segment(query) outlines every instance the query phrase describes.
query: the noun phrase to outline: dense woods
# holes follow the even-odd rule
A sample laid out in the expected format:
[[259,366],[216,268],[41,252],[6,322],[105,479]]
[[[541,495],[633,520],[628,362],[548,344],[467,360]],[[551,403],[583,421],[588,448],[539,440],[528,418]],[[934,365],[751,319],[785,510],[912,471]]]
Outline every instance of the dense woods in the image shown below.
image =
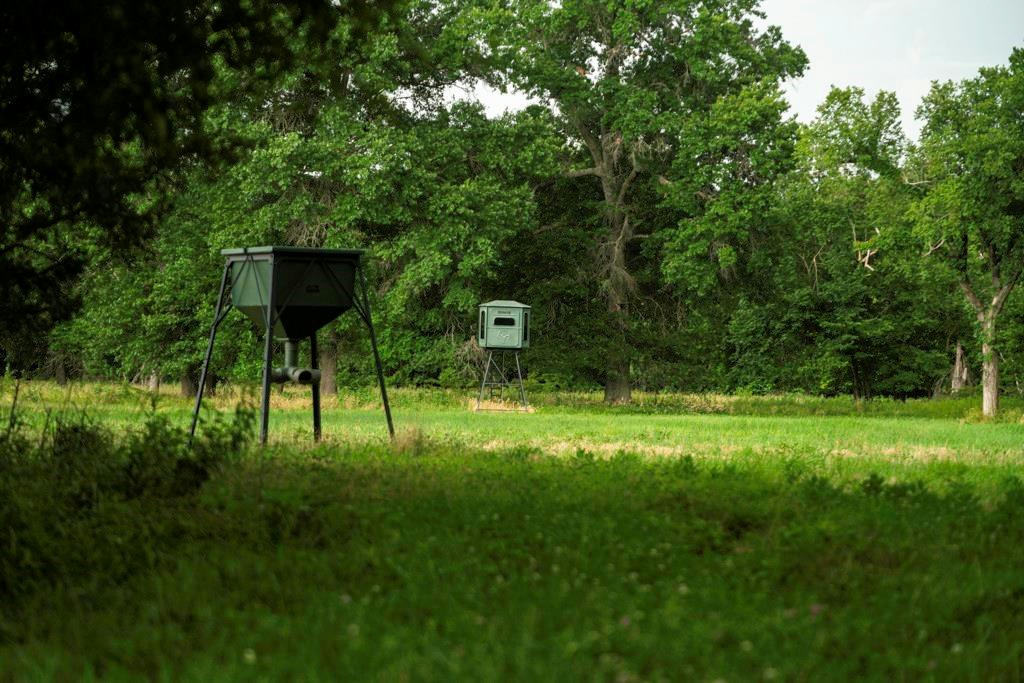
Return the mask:
[[[84,119],[77,91],[105,73],[63,73],[79,46],[40,37],[2,82],[4,121],[17,105],[13,92],[37,81],[37,121],[4,131],[1,346],[6,371],[58,378],[101,377],[153,383],[174,381],[193,392],[216,294],[223,248],[269,244],[367,248],[385,366],[394,383],[457,386],[473,383],[478,362],[473,340],[476,303],[496,298],[515,298],[534,307],[533,343],[527,361],[531,382],[560,387],[604,386],[607,401],[629,401],[631,390],[794,392],[910,397],[982,387],[985,414],[997,412],[999,391],[1024,392],[1024,297],[1014,294],[1024,263],[1024,50],[960,83],[936,83],[917,111],[925,126],[919,142],[906,139],[892,92],[870,98],[854,84],[832,90],[808,125],[789,114],[780,87],[808,67],[805,55],[759,14],[757,0],[569,0],[417,1],[371,10],[361,5],[302,3],[288,5],[183,3],[181,22],[207,17],[184,43],[164,39],[149,16],[132,19],[147,27],[115,43],[153,86],[154,98],[110,88],[82,106],[121,105],[103,120]],[[372,370],[354,319],[341,318],[322,337],[325,390],[369,380]],[[216,382],[257,380],[260,344],[246,319],[231,316],[215,360]],[[477,83],[528,93],[536,104],[496,117],[458,94]],[[60,117],[78,117],[74,137]]]

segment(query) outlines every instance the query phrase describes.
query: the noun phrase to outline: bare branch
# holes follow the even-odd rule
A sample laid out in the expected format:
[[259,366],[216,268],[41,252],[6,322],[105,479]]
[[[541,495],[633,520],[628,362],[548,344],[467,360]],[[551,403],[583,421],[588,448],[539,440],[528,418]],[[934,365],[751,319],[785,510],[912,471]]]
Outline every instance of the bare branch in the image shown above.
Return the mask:
[[944,236],[939,242],[934,245],[930,246],[927,252],[924,256],[927,257],[934,253],[943,247],[946,241]]
[[827,244],[822,244],[812,257],[810,264],[809,265],[803,255],[804,254],[798,254],[801,260],[804,264],[805,269],[809,274],[813,274],[813,290],[817,292],[819,283],[818,257],[821,255],[822,251],[826,248]]
[[587,176],[596,176],[600,177],[603,175],[600,169],[596,168],[577,169],[569,170],[565,175],[570,178],[575,178]]
[[875,269],[870,263],[870,258],[878,252],[878,249],[870,249],[870,248],[865,251],[858,250],[857,255],[857,259],[859,263],[869,270],[874,271]]
[[925,179],[913,181],[909,179],[905,171],[901,173],[901,176],[904,184],[910,187],[914,187],[934,184],[937,181]]

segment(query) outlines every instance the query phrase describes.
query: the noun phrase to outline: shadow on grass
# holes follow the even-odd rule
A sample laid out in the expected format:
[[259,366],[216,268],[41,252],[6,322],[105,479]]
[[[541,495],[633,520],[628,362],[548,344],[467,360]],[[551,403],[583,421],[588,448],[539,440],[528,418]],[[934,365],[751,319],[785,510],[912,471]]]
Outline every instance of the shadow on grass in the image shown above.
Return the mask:
[[607,459],[583,450],[555,459],[527,447],[489,453],[435,442],[410,433],[398,447],[248,450],[251,416],[240,412],[233,421],[217,422],[190,451],[180,433],[155,416],[142,431],[119,439],[87,420],[55,421],[43,438],[28,439],[12,428],[0,443],[0,605],[0,665],[13,679],[65,677],[274,678],[572,679],[791,678],[918,677],[999,679],[1020,676],[1024,625],[1024,489],[1019,479],[1002,480],[982,501],[965,483],[866,474],[840,483],[814,457],[704,462],[687,457],[651,459],[623,452]]

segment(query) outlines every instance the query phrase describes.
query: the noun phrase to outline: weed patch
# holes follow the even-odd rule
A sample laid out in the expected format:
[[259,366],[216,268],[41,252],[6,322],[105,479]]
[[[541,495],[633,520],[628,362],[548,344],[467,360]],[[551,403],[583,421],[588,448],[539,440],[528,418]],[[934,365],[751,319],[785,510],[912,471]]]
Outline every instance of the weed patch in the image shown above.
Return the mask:
[[177,509],[232,457],[242,457],[253,422],[251,413],[239,410],[231,421],[215,420],[189,448],[185,432],[172,427],[164,417],[153,414],[139,431],[117,436],[83,414],[52,415],[41,435],[14,427],[0,437],[0,527],[4,534],[4,552],[0,554],[0,601],[11,607],[56,585],[74,585],[80,577],[117,582],[135,572],[154,567],[161,556],[161,538],[183,533],[183,523],[168,511]]

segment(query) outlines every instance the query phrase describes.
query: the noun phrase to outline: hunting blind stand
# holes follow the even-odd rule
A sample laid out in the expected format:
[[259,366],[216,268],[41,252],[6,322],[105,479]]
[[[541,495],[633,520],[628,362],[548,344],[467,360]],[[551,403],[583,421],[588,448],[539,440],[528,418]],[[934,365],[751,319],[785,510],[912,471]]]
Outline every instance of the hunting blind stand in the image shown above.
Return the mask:
[[[316,442],[321,439],[320,379],[316,331],[353,307],[368,328],[389,435],[394,438],[394,428],[373,326],[366,282],[361,265],[362,250],[347,250],[265,246],[222,250],[226,260],[207,348],[201,372],[190,433],[190,442],[194,435],[218,327],[233,306],[260,326],[264,333],[264,344],[260,430],[260,444],[267,442],[271,383],[293,382],[312,385],[313,436]],[[283,367],[272,367],[274,338],[284,341],[286,362]],[[303,339],[309,339],[311,367],[298,367],[298,346]]]
[[[515,301],[503,300],[496,300],[479,305],[478,345],[487,351],[487,362],[475,409],[480,410],[485,391],[489,392],[488,398],[493,400],[496,389],[500,400],[504,398],[504,388],[515,386],[506,369],[507,353],[513,354],[521,410],[527,410],[528,406],[518,351],[529,347],[530,306]],[[499,355],[500,363],[495,361],[495,352]],[[491,372],[493,367],[495,374],[492,379]]]

